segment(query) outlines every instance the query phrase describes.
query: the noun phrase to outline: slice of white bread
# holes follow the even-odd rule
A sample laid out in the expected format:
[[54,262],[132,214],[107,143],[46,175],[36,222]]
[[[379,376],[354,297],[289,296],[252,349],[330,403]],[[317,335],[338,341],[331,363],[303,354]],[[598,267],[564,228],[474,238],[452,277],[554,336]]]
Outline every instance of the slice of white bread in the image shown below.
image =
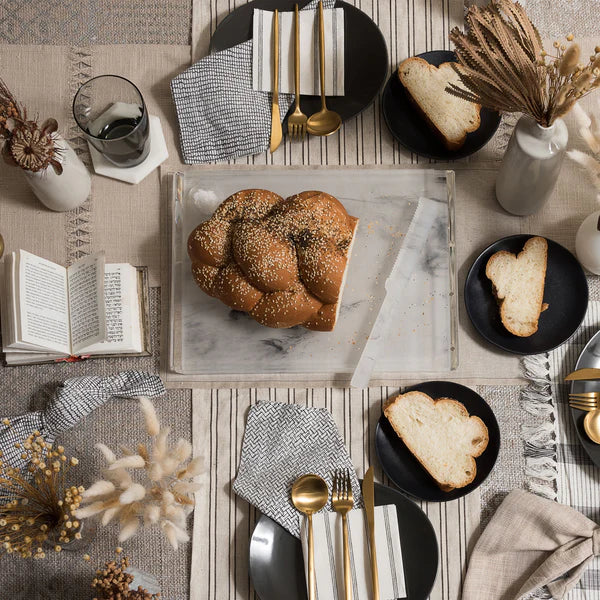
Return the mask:
[[488,445],[489,435],[487,427],[478,416],[470,416],[463,404],[453,399],[443,397],[435,401],[425,393],[413,391],[390,398],[384,409],[384,413],[397,434],[404,442],[407,447],[444,491],[449,491],[466,486],[474,480],[477,470],[474,458],[480,456]]
[[400,80],[408,92],[411,99],[429,124],[441,137],[448,149],[457,150],[465,143],[467,133],[477,130],[480,126],[480,105],[459,98],[445,91],[449,84],[461,85],[460,77],[449,62],[443,63],[437,68],[420,57],[412,57],[403,61],[398,68],[398,73]]
[[520,337],[529,337],[537,331],[540,313],[547,308],[543,303],[545,280],[547,265],[547,241],[540,237],[531,237],[525,244],[523,249],[518,255],[505,251],[500,251],[491,256],[486,265],[486,276],[492,281],[494,293],[500,305],[500,314],[503,325],[511,333]]

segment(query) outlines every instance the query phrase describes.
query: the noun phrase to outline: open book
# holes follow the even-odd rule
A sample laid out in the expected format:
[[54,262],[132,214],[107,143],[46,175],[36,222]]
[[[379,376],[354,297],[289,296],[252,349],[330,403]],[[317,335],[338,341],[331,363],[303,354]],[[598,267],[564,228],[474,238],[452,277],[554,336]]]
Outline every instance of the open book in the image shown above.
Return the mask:
[[148,329],[148,302],[146,269],[139,269],[128,264],[105,264],[103,253],[87,256],[67,268],[22,250],[5,256],[4,265],[3,289],[0,295],[3,350],[7,365],[29,364],[59,360],[73,356],[146,355],[150,353]]

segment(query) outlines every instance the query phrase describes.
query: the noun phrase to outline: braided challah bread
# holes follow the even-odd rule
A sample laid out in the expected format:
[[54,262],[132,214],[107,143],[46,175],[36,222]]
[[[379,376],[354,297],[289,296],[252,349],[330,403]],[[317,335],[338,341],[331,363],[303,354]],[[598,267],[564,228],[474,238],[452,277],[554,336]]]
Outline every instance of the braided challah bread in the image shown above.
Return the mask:
[[224,201],[209,220],[202,223],[192,231],[188,240],[188,249],[195,281],[204,292],[219,299],[233,309],[246,312],[259,323],[268,327],[285,328],[300,325],[312,330],[332,331],[336,323],[345,276],[358,219],[349,216],[340,202],[331,195],[317,191],[306,191],[285,199],[268,190],[253,189],[236,192]]

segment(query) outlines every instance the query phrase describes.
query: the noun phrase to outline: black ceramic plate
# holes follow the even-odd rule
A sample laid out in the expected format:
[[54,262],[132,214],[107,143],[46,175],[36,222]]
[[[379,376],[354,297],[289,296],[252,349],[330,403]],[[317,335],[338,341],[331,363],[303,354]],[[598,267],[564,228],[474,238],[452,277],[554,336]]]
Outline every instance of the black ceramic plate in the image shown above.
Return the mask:
[[[477,130],[468,134],[465,143],[460,149],[453,151],[448,149],[438,136],[424,120],[410,100],[404,87],[400,81],[395,69],[384,90],[382,98],[382,110],[387,125],[394,138],[405,148],[422,156],[438,160],[453,160],[463,158],[472,154],[486,145],[498,128],[501,118],[499,113],[486,109],[482,109],[480,114],[481,124]],[[456,55],[450,51],[432,51],[417,55],[433,65],[438,66],[445,62],[456,62]]]
[[[343,121],[352,118],[371,104],[385,83],[388,69],[388,55],[384,38],[377,26],[366,14],[348,3],[338,0],[334,6],[344,8],[345,66],[345,95],[340,97],[327,97],[327,107],[339,113]],[[220,51],[252,38],[253,9],[289,11],[294,11],[295,0],[254,0],[230,13],[218,26],[211,39],[210,51]],[[303,95],[301,99],[301,107],[304,113],[309,115],[321,109],[320,97]],[[298,4],[301,9],[309,0],[300,0]]]
[[433,381],[419,384],[405,389],[404,393],[410,391],[420,391],[435,399],[446,397],[461,401],[470,414],[480,417],[489,430],[489,444],[480,457],[476,458],[477,472],[474,481],[467,486],[448,492],[442,491],[433,479],[422,466],[397,435],[386,417],[382,414],[376,429],[375,445],[379,460],[386,474],[392,482],[405,492],[423,500],[441,502],[449,501],[466,495],[478,487],[488,476],[495,464],[500,446],[500,434],[497,422],[492,410],[482,397],[470,389],[457,383],[441,381]]
[[[256,524],[250,543],[250,555],[249,562],[250,574],[254,588],[260,600],[306,600],[307,596],[302,553],[300,542],[271,519],[263,515]],[[375,484],[375,505],[395,504],[397,508],[398,520],[408,600],[426,600],[431,592],[436,576],[438,564],[438,547],[434,530],[425,513],[409,499],[389,487]]]
[[[570,408],[571,415],[578,435],[584,449],[590,458],[596,465],[600,467],[600,445],[593,442],[588,438],[583,426],[583,422],[584,418],[587,413],[578,409]],[[589,368],[600,368],[600,330],[591,339],[584,348],[579,357],[574,369]],[[600,392],[600,380],[593,381],[572,381],[569,392],[576,393],[596,391]]]
[[501,323],[498,305],[492,291],[492,284],[485,274],[486,265],[490,257],[497,251],[506,250],[512,253],[519,253],[531,235],[515,235],[498,240],[481,253],[469,271],[465,284],[464,296],[467,312],[474,326],[486,340],[502,349],[512,353],[524,355],[543,353],[551,350],[563,343],[572,336],[584,318],[588,302],[588,288],[586,278],[582,268],[576,258],[566,249],[555,242],[548,240],[548,257],[544,296],[544,302],[548,303],[549,308],[541,313],[537,332],[529,337],[518,337],[508,332]]

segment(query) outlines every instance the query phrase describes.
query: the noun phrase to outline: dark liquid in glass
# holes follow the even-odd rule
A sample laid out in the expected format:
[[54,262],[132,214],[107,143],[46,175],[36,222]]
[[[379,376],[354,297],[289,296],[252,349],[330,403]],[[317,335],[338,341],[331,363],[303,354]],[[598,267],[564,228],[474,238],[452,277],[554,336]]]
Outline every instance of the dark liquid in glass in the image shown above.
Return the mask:
[[128,117],[118,118],[104,126],[92,141],[95,148],[99,151],[111,162],[120,167],[130,167],[140,164],[148,155],[150,148],[150,142],[148,138],[149,126],[147,114],[145,110],[142,116],[135,118]]

